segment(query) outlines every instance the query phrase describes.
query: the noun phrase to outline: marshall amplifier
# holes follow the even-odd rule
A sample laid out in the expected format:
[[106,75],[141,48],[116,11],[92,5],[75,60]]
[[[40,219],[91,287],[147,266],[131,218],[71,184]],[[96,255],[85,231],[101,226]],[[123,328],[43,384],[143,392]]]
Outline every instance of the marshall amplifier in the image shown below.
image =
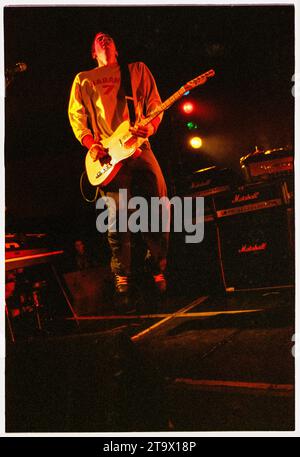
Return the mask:
[[246,186],[233,193],[215,198],[219,235],[219,255],[224,285],[227,291],[232,290],[287,286],[292,286],[294,282],[293,271],[293,254],[290,242],[287,208],[283,203],[281,186],[276,183],[270,185]]
[[196,219],[196,205],[194,201],[197,197],[203,197],[204,199],[204,222],[212,222],[215,218],[214,199],[206,196],[204,196],[202,192],[198,191],[191,194],[187,194],[182,196],[185,197],[190,197],[194,200],[193,201],[192,219],[188,222],[195,223]]
[[224,195],[215,197],[216,214],[218,219],[254,211],[258,211],[281,206],[283,203],[282,187],[279,183],[275,182],[271,184],[270,183],[256,184],[250,184],[237,188],[235,192],[229,192]]
[[214,220],[215,216],[215,203],[214,198],[217,196],[223,195],[231,191],[232,186],[237,186],[240,182],[236,174],[230,169],[225,168],[221,169],[214,166],[208,168],[197,170],[187,179],[183,196],[187,197],[189,196],[194,198],[199,197],[204,197],[205,215],[205,222],[210,222]]
[[292,149],[284,148],[278,148],[265,151],[263,150],[257,150],[245,156],[240,159],[240,165],[247,181],[257,181],[273,179],[275,177],[283,177],[292,175],[294,170],[294,153]]
[[192,175],[187,178],[184,184],[184,193],[186,194],[201,193],[201,196],[207,197],[216,195],[230,190],[232,186],[236,185],[241,184],[240,179],[236,173],[232,170],[227,168],[222,169],[215,166],[197,170],[192,173]]

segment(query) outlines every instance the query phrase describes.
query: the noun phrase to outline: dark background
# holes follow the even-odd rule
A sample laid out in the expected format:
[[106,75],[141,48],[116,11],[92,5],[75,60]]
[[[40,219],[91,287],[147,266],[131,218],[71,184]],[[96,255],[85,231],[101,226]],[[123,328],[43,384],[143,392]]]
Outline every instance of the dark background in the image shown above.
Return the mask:
[[[143,60],[155,76],[162,99],[166,99],[184,83],[210,68],[215,68],[216,77],[189,94],[200,106],[193,119],[199,125],[198,134],[203,138],[203,146],[199,152],[192,152],[187,145],[188,132],[179,102],[167,111],[159,131],[152,141],[153,148],[161,164],[169,186],[179,173],[179,163],[183,161],[183,175],[199,168],[214,165],[232,168],[239,173],[239,158],[254,150],[255,146],[267,148],[280,147],[293,144],[294,100],[291,93],[294,70],[294,8],[290,6],[239,6],[105,7],[6,7],[4,11],[5,51],[5,67],[10,68],[17,62],[26,62],[28,70],[17,75],[6,91],[6,121],[5,146],[7,223],[21,230],[40,230],[69,233],[95,230],[94,205],[83,201],[79,188],[79,180],[84,164],[85,150],[74,137],[68,121],[67,110],[70,88],[76,73],[96,66],[90,56],[91,43],[96,32],[103,30],[112,34],[123,57],[129,61]],[[94,188],[84,187],[89,196],[93,196]]]

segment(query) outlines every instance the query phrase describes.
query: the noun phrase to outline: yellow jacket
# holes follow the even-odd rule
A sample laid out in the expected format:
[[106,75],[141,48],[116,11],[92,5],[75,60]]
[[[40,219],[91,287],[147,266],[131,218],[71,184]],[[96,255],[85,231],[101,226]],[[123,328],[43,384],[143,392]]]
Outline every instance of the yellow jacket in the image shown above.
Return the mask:
[[[129,119],[128,108],[124,94],[119,93],[120,85],[120,68],[118,63],[110,66],[97,68],[77,74],[74,80],[71,91],[68,110],[69,120],[76,138],[82,143],[82,139],[87,135],[93,135],[95,142],[112,135],[113,131],[125,120]],[[154,78],[147,66],[141,62],[129,63],[129,68],[131,79],[136,117],[137,122],[143,116],[149,115],[161,102]],[[162,114],[157,118],[156,127],[157,127],[162,118]]]

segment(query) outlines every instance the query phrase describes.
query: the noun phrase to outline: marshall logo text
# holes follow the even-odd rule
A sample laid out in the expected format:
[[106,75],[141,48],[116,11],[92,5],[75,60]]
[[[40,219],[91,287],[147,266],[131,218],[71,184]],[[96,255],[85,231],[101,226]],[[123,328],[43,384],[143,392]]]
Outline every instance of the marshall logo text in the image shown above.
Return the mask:
[[236,203],[252,200],[254,200],[258,198],[260,194],[260,192],[256,191],[258,192],[251,193],[253,194],[248,194],[244,195],[236,194],[235,195],[232,201],[233,204]]
[[268,243],[264,242],[260,244],[250,245],[243,245],[242,248],[240,248],[238,252],[240,253],[244,253],[260,251],[266,250],[267,246],[267,244]]

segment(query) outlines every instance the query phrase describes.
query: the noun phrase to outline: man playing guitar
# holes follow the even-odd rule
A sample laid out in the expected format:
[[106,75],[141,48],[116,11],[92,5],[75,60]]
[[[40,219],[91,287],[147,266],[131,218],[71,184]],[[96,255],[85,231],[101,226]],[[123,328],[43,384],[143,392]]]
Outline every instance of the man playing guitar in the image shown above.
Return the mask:
[[[104,32],[98,32],[95,37],[92,46],[92,56],[97,62],[97,67],[91,70],[81,72],[76,75],[72,86],[68,111],[70,123],[76,137],[88,150],[93,162],[104,161],[107,156],[107,150],[101,143],[113,135],[114,131],[125,121],[129,120],[128,98],[124,90],[124,77],[117,59],[118,55],[115,43],[111,36]],[[135,154],[123,161],[116,175],[105,182],[101,192],[114,200],[117,208],[117,213],[109,212],[109,226],[113,226],[114,218],[118,218],[119,197],[119,189],[127,189],[128,199],[138,194],[148,199],[152,197],[167,197],[167,189],[161,169],[151,149],[148,139],[151,135],[155,134],[162,118],[162,113],[157,116],[146,125],[139,125],[140,121],[161,105],[161,101],[154,78],[147,66],[141,62],[135,62],[129,64],[126,68],[130,76],[135,116],[134,126],[130,127],[130,132],[134,137],[143,139],[142,143]],[[108,230],[108,239],[112,254],[111,267],[114,274],[116,291],[121,297],[128,297],[131,281],[131,233]],[[163,294],[166,289],[165,269],[168,245],[168,232],[153,233],[149,231],[142,234],[147,247],[147,257],[150,261],[154,282],[158,290]]]

